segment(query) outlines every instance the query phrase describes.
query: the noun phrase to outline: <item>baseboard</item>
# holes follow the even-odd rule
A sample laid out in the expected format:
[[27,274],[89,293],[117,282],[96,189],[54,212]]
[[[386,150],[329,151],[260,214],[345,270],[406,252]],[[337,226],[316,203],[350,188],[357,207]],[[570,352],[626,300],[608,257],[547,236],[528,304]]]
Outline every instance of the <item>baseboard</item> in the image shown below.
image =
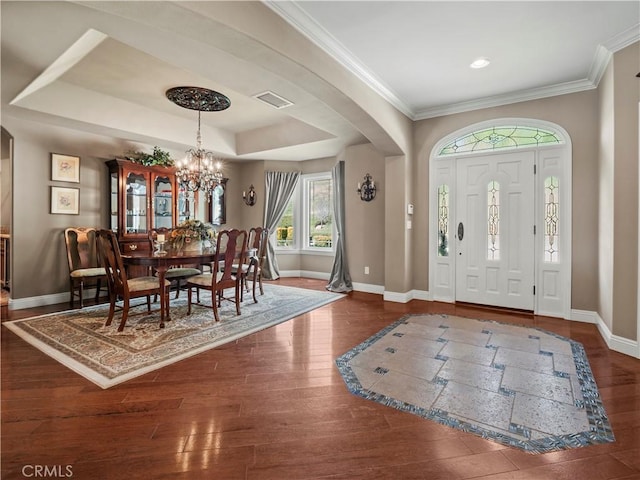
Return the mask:
[[433,301],[433,298],[429,291],[417,290],[413,289],[415,290],[412,290],[412,295],[413,299],[418,300],[429,301]]
[[381,295],[384,293],[384,286],[382,285],[369,284],[354,282],[353,287],[354,291],[358,291],[359,292],[376,294]]
[[428,291],[416,290],[411,290],[407,292],[398,292],[384,291],[383,296],[384,300],[393,302],[402,303],[407,303],[412,300],[418,300],[431,301],[431,296]]
[[[383,295],[383,300],[399,303],[406,303],[412,300],[417,300],[432,301],[429,291],[417,290],[412,290],[404,293],[385,291],[384,286],[380,285],[355,282],[353,285],[354,291],[377,294]],[[317,279],[329,280],[330,274],[319,272],[300,270],[289,270],[280,272],[280,277],[301,277]]]
[[[65,292],[63,293],[50,294],[39,296],[22,298],[18,299],[9,299],[8,308],[10,310],[17,310],[65,303],[69,303],[70,299],[70,292]],[[95,297],[96,289],[94,288],[84,289],[83,296],[84,299],[92,299]],[[106,296],[106,287],[104,287],[101,294]],[[79,302],[76,296],[75,302]]]
[[614,335],[604,321],[597,312],[571,309],[571,320],[580,321],[595,324],[601,336],[607,345],[609,349],[640,359],[640,345],[637,340],[633,340]]
[[[325,280],[329,281],[330,276],[329,273],[300,270],[287,270],[280,272],[280,276],[284,278],[296,277],[300,277]],[[383,294],[384,290],[384,286],[379,285],[354,282],[353,287],[354,291],[377,294]]]
[[70,298],[69,291],[64,293],[50,294],[46,295],[16,299],[9,299],[9,304],[8,306],[9,310],[18,310],[62,303],[69,302]]
[[330,275],[329,273],[301,270],[285,270],[280,272],[280,277],[286,278],[295,277],[299,277],[316,279],[325,280],[329,280]]

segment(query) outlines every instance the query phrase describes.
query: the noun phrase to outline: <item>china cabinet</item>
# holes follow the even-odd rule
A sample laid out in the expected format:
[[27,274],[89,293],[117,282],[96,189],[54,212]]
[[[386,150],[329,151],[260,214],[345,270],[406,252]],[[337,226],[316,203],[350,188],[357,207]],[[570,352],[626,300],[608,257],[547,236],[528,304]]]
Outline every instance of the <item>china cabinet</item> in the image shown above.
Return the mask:
[[117,159],[107,162],[110,175],[110,228],[116,233],[123,252],[149,249],[148,238],[148,229],[164,227],[169,228],[176,224],[178,191],[175,178],[175,169],[170,167],[146,166],[138,164],[122,159]]
[[[146,166],[123,159],[115,159],[106,162],[109,169],[110,195],[110,227],[116,234],[123,252],[149,249],[148,234],[149,229],[162,227],[171,228],[188,219],[196,218],[219,225],[226,223],[225,192],[227,179],[223,179],[214,190],[210,202],[200,198],[197,193],[187,193],[177,187],[174,167]],[[202,211],[204,218],[200,218],[199,211]]]

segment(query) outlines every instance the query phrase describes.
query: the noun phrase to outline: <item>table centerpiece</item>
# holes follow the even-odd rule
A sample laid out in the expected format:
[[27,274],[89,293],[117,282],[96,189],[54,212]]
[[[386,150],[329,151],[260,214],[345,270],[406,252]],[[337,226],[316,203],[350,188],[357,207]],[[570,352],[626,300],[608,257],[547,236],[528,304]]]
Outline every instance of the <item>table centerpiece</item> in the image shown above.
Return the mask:
[[191,251],[201,251],[203,247],[210,247],[215,240],[217,233],[214,226],[210,223],[197,220],[187,220],[172,229],[169,241],[172,247],[177,250],[181,250],[186,252]]

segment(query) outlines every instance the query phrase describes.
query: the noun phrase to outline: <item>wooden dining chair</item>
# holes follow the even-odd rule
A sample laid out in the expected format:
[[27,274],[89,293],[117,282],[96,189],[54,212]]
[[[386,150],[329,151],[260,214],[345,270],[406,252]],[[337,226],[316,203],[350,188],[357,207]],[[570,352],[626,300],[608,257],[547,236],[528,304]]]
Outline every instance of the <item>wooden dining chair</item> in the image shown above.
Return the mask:
[[[218,233],[216,244],[216,260],[212,265],[212,273],[204,273],[187,279],[188,295],[188,309],[187,314],[191,315],[192,303],[192,289],[205,289],[211,291],[211,300],[214,316],[216,322],[220,320],[218,310],[223,299],[235,302],[237,315],[241,314],[240,306],[241,296],[241,276],[233,272],[233,266],[234,262],[244,263],[247,246],[247,231],[235,229],[223,230]],[[224,296],[224,290],[234,288],[234,297],[230,298]]]
[[79,302],[80,308],[83,308],[83,298],[85,286],[96,286],[95,299],[98,302],[103,279],[106,283],[106,271],[99,263],[96,239],[96,229],[91,227],[70,227],[64,230],[64,235],[69,269],[70,291],[70,307],[73,308],[75,296],[79,297]]
[[120,249],[116,235],[110,230],[98,230],[98,247],[101,259],[105,269],[109,294],[110,304],[109,314],[105,326],[109,326],[112,322],[117,305],[118,300],[122,300],[122,317],[118,328],[119,332],[123,331],[128,317],[131,299],[146,296],[147,302],[147,311],[151,313],[151,295],[158,294],[162,296],[161,303],[161,318],[167,318],[169,313],[169,302],[168,295],[170,283],[167,279],[161,287],[158,277],[152,276],[137,277],[129,279],[121,258]]
[[[201,266],[196,264],[184,264],[169,268],[166,273],[166,279],[176,284],[176,291],[175,298],[178,299],[182,287],[186,286],[186,280],[183,285],[181,282],[192,276],[201,274],[202,270]],[[163,227],[153,228],[148,231],[148,237],[151,251],[153,251],[159,235],[164,235],[164,239],[168,243],[171,236],[172,229]],[[155,275],[155,271],[151,273]]]

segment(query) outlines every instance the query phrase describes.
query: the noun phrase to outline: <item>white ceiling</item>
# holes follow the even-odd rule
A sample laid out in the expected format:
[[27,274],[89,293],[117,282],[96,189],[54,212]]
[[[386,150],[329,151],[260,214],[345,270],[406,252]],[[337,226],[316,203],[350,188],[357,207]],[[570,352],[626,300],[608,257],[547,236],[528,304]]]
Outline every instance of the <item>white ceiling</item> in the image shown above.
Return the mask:
[[[180,108],[168,101],[163,92],[176,85],[193,85],[221,91],[231,99],[232,109],[202,114],[203,145],[226,158],[296,160],[334,156],[346,145],[370,141],[368,128],[320,95],[306,78],[304,68],[255,39],[223,26],[217,16],[224,5],[214,2],[15,2],[0,1],[2,20],[2,114],[99,133],[180,151],[194,143],[196,112]],[[302,1],[225,4],[223,8],[265,13],[264,4],[312,40],[412,120],[592,88],[596,87],[610,54],[639,39],[640,2],[568,2]],[[277,110],[252,97],[269,89],[294,102],[293,106]],[[483,70],[471,70],[468,65],[478,56],[488,57],[492,63]]]
[[[480,106],[502,104],[561,91],[592,87],[602,73],[602,48],[613,52],[639,39],[640,1],[494,1],[300,1],[271,3],[271,7],[353,70],[357,72],[407,115],[415,119],[426,118]],[[492,62],[486,69],[472,69],[468,66],[478,57],[488,57]]]

